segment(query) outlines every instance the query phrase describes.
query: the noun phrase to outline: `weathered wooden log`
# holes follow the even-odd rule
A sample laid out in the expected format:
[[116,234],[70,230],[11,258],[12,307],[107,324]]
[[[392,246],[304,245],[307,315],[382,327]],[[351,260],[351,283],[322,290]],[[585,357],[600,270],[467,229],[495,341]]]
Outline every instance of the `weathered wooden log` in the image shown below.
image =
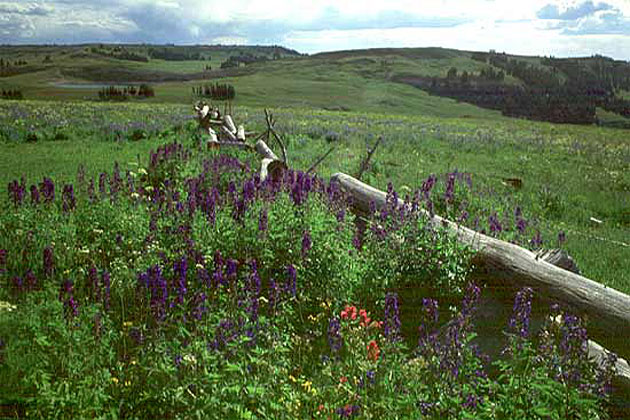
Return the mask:
[[223,119],[223,122],[226,127],[232,134],[236,135],[237,131],[236,127],[230,115],[225,115]]
[[[422,210],[434,227],[443,226],[458,237],[459,241],[469,246],[476,251],[473,261],[476,268],[474,274],[495,288],[504,289],[531,287],[538,296],[565,304],[578,314],[586,317],[589,336],[624,359],[628,359],[630,355],[630,296],[591,280],[553,265],[539,258],[533,253],[521,247],[482,234],[435,215],[431,217],[426,211]],[[346,174],[338,173],[332,176],[331,181],[338,183],[342,189],[352,196],[355,209],[360,212],[368,213],[371,201],[379,208],[385,205],[386,193],[370,186]],[[399,200],[400,205],[404,205],[403,201]]]
[[269,148],[265,142],[261,139],[256,143],[255,148],[259,155],[263,158],[261,162],[260,178],[264,181],[268,176],[272,176],[273,179],[279,179],[287,168],[286,163],[278,158],[273,151]]
[[236,142],[237,140],[236,136],[229,130],[230,129],[223,125],[220,128],[222,133],[228,138],[228,141],[231,141]]
[[238,142],[230,142],[226,141],[220,142],[216,141],[218,142],[208,142],[208,148],[211,149],[217,149],[221,148],[226,147],[236,148],[246,150],[255,150],[254,147],[249,144],[242,142],[236,141]]
[[244,142],[246,138],[246,135],[245,130],[243,125],[239,125],[237,129],[237,131],[236,136],[239,141],[243,141]]

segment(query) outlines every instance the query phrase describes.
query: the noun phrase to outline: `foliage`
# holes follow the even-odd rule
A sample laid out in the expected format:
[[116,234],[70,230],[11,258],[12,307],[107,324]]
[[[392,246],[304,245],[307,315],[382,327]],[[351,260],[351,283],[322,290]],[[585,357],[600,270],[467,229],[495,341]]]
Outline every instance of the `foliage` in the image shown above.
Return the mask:
[[[536,416],[573,414],[605,417],[606,389],[612,373],[610,366],[598,367],[586,360],[580,350],[585,336],[578,319],[566,313],[557,324],[550,324],[538,347],[522,332],[528,323],[527,296],[518,295],[514,318],[509,328],[511,351],[497,363],[502,373],[494,379],[487,374],[488,361],[475,349],[473,317],[481,289],[466,282],[470,253],[418,215],[417,208],[430,206],[432,188],[425,184],[409,208],[400,205],[393,187],[388,190],[387,206],[368,220],[364,237],[358,235],[346,196],[333,184],[299,171],[287,171],[281,180],[261,180],[248,156],[239,151],[206,154],[181,143],[168,143],[151,152],[146,164],[132,171],[115,164],[111,172],[90,175],[80,170],[74,183],[57,182],[47,177],[29,187],[25,179],[10,182],[7,199],[2,201],[0,251],[0,300],[9,303],[0,307],[0,376],[8,379],[0,385],[6,403],[20,407],[28,416],[52,418],[145,418],[149,417],[294,418],[326,417],[399,418],[422,415],[427,418],[493,418],[502,413],[521,413],[523,408],[518,396],[530,389]],[[420,319],[401,317],[399,295],[407,285],[434,294],[421,300]],[[404,338],[407,324],[420,325],[418,345],[410,348]],[[453,184],[446,183],[446,204],[459,200]],[[449,309],[446,319],[438,319],[438,297]]]

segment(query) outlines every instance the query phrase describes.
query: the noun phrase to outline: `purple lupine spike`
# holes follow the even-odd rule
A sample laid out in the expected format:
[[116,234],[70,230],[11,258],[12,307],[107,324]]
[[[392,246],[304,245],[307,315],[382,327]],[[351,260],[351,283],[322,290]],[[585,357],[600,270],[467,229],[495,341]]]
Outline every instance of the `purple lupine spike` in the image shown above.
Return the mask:
[[527,287],[520,290],[516,295],[514,303],[512,316],[509,321],[508,325],[510,332],[514,333],[523,339],[526,339],[529,335],[529,327],[531,312],[531,304],[533,293],[533,289]]
[[88,280],[94,300],[96,302],[100,301],[101,297],[101,293],[98,276],[97,270],[95,266],[92,266],[88,271]]
[[40,194],[38,189],[36,185],[31,185],[30,190],[31,205],[35,205],[39,204],[40,200]]
[[110,275],[107,271],[103,271],[102,276],[101,274],[102,285],[104,290],[103,297],[103,302],[105,310],[109,310],[110,304],[110,290],[111,284],[110,279]]
[[44,275],[49,278],[52,277],[55,268],[53,251],[52,247],[49,245],[44,248],[43,253],[43,267]]
[[95,189],[94,178],[91,178],[89,183],[87,191],[90,202],[92,203],[96,201]]
[[384,336],[391,342],[397,341],[399,338],[401,324],[399,316],[398,298],[396,293],[388,293],[385,298],[384,328],[383,328]]
[[24,291],[24,282],[21,276],[16,276],[12,278],[12,283],[14,290],[18,293],[20,293]]
[[291,264],[290,263],[287,267],[287,272],[288,280],[287,289],[291,295],[295,297],[297,294],[297,281],[296,283],[297,273],[295,267]]
[[7,270],[7,251],[4,249],[0,249],[0,274],[4,274]]
[[425,199],[429,199],[430,193],[434,186],[436,182],[437,178],[434,174],[431,174],[423,183],[421,187],[421,191]]
[[261,280],[259,274],[256,260],[252,260],[251,265],[250,263],[251,268],[251,272],[249,286],[249,291],[252,295],[257,297],[260,293],[261,289]]
[[301,250],[302,258],[305,259],[312,247],[312,242],[310,234],[308,230],[305,230],[303,234],[301,246]]
[[345,221],[346,211],[344,207],[337,212],[336,217],[338,223],[341,224]]
[[63,211],[67,213],[68,212],[75,209],[76,205],[76,202],[74,194],[74,190],[72,184],[66,184],[63,188],[62,198],[63,206]]
[[35,275],[32,270],[28,270],[25,275],[24,281],[25,281],[26,288],[29,290],[35,290],[37,286],[37,279]]
[[474,310],[476,306],[479,301],[481,290],[476,284],[470,283],[467,288],[465,295],[463,299],[462,312],[463,315],[470,315]]
[[21,205],[23,202],[26,190],[26,185],[23,177],[20,183],[16,180],[12,181],[8,186],[8,191],[10,200],[17,206]]
[[177,303],[181,305],[184,303],[184,298],[187,292],[187,280],[186,282],[187,274],[187,260],[184,256],[179,261],[174,262],[174,272],[176,276],[177,286]]
[[268,212],[267,208],[263,208],[260,212],[259,219],[258,228],[260,232],[264,232],[267,231],[268,227]]
[[523,219],[519,217],[517,220],[516,227],[518,231],[521,235],[525,233],[527,226],[527,222]]
[[78,316],[78,306],[74,298],[74,285],[71,279],[66,279],[62,284],[60,290],[59,296],[59,300],[63,303],[65,312],[68,319]]
[[237,272],[238,262],[237,261],[232,259],[228,259],[226,262],[226,276],[231,279],[231,278],[236,277]]
[[498,219],[496,212],[493,212],[489,217],[489,224],[490,230],[493,234],[497,234],[501,232],[502,231],[502,227]]
[[44,203],[52,203],[55,198],[55,188],[54,184],[50,178],[44,177],[42,183],[40,183],[40,192],[43,199]]
[[536,249],[541,247],[543,243],[543,241],[539,230],[537,230],[536,234],[530,241],[530,245],[534,248]]
[[335,354],[339,352],[343,344],[343,339],[340,332],[341,327],[340,324],[340,320],[336,317],[334,317],[329,320],[328,333],[327,333],[329,348],[330,346],[331,352]]
[[102,198],[106,193],[106,186],[108,179],[108,177],[106,173],[100,173],[99,178],[99,192]]
[[566,241],[566,234],[564,231],[560,231],[558,234],[558,240],[557,238],[558,243],[558,247],[559,246],[563,245]]
[[447,175],[446,189],[445,188],[444,198],[445,202],[450,204],[453,201],[454,197],[454,192],[455,182],[457,174],[457,171],[454,172]]

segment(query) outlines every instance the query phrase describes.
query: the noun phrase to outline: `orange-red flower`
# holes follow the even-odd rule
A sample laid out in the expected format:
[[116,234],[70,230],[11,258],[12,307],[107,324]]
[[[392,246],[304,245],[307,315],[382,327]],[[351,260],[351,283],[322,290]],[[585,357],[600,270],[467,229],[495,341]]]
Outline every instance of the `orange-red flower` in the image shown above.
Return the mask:
[[355,320],[357,316],[357,310],[355,306],[353,306],[347,305],[343,311],[341,313],[341,317],[342,319],[346,319],[351,318],[349,319]]
[[380,353],[380,349],[376,341],[372,340],[367,344],[368,359],[374,362],[378,360]]
[[359,314],[362,319],[360,323],[361,326],[366,327],[369,325],[371,320],[367,314],[366,310],[365,309],[361,309],[359,312]]
[[340,383],[343,384],[347,382],[348,380],[346,376],[342,376],[340,379]]

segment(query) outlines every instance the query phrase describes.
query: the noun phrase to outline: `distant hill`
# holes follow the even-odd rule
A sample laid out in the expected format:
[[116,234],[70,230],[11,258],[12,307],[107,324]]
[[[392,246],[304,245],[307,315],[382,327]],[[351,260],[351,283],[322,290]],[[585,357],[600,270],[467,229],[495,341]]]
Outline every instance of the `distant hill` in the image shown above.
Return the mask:
[[[236,87],[236,101],[247,105],[296,106],[344,110],[348,109],[407,114],[421,112],[444,116],[483,115],[493,118],[498,113],[508,116],[561,123],[606,124],[630,128],[630,63],[601,56],[559,59],[551,57],[522,56],[495,52],[479,52],[440,48],[383,48],[327,52],[308,56],[282,46],[253,46],[199,45],[195,46],[87,44],[65,46],[0,46],[0,88],[23,89],[25,97],[83,98],[89,100],[90,84],[143,83],[157,84],[155,101],[190,102],[192,92],[202,84],[226,78]],[[474,110],[469,104],[488,110]]]

